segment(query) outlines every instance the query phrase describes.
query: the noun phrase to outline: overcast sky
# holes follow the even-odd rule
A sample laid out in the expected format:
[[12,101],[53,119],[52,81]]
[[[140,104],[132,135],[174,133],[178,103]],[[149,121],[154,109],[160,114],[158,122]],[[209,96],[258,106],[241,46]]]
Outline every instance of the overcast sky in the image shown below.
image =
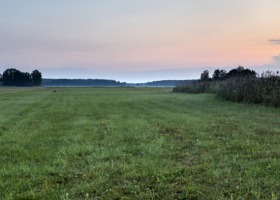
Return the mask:
[[280,64],[280,0],[274,0],[143,0],[4,0],[0,0],[0,73],[10,66],[25,71],[31,71],[35,68],[42,72],[44,78],[106,78],[129,82],[139,82],[164,79],[185,79],[198,78],[203,69],[228,68],[240,65],[262,71],[270,69],[275,71]]

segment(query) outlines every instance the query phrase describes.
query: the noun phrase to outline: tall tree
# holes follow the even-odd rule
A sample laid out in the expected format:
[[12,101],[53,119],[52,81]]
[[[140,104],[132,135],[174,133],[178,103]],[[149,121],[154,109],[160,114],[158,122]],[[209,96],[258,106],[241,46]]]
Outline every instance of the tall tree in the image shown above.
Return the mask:
[[37,71],[39,70],[35,70],[31,73],[31,77],[32,83],[33,85],[37,86],[41,85],[42,81],[42,76],[41,72]]
[[19,85],[21,81],[21,72],[19,70],[12,68],[8,68],[10,69],[6,69],[3,73],[2,80],[3,78],[3,85],[10,86],[19,86]]
[[202,74],[201,72],[201,76],[200,80],[202,81],[206,81],[210,80],[209,73],[208,69],[207,71],[206,69],[205,72],[204,70]]

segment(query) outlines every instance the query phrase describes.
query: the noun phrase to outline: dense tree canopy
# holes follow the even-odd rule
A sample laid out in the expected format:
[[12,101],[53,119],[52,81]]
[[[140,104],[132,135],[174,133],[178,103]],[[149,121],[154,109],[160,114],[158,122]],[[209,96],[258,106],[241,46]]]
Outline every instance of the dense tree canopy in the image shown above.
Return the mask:
[[27,72],[22,72],[14,68],[7,68],[3,73],[1,80],[5,86],[37,86],[41,85],[42,79],[42,75],[38,70],[34,70],[31,74]]
[[209,76],[209,71],[207,70],[203,71],[201,74],[200,80],[203,81],[209,81],[213,80],[215,81],[220,80],[224,80],[229,78],[246,77],[256,77],[257,75],[257,74],[254,70],[246,69],[245,70],[243,66],[239,66],[235,69],[230,70],[228,73],[226,71],[222,69],[223,70],[218,69],[214,70],[212,77],[212,80]]
[[238,77],[256,77],[257,73],[253,70],[248,69],[244,69],[244,67],[240,66],[239,66],[235,69],[233,69],[227,73],[225,77],[227,78]]
[[226,71],[224,70],[216,69],[213,74],[212,79],[215,80],[223,79],[225,77],[226,73]]

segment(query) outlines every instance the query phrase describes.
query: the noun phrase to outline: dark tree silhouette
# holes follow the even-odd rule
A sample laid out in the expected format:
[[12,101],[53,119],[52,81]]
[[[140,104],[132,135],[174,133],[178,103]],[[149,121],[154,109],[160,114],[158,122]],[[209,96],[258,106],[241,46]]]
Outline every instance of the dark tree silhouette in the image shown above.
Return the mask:
[[224,70],[216,69],[213,74],[212,79],[215,80],[221,80],[225,77],[226,73],[226,71]]
[[225,78],[240,77],[256,77],[257,73],[253,70],[248,69],[244,69],[244,67],[243,66],[239,66],[235,69],[233,69],[226,74]]
[[205,72],[204,70],[202,74],[201,72],[201,76],[200,80],[202,81],[206,81],[210,80],[209,73],[208,69],[207,71],[206,69]]
[[31,77],[32,83],[34,86],[38,86],[41,85],[42,81],[42,76],[41,72],[37,71],[39,70],[35,70],[31,73]]
[[[42,80],[42,76],[40,72],[38,70],[34,70],[32,73],[32,76],[30,73],[26,72],[22,72],[14,68],[8,68],[3,72],[2,79],[3,85],[8,86],[27,86],[40,85]],[[35,77],[35,82],[33,81],[33,77]]]

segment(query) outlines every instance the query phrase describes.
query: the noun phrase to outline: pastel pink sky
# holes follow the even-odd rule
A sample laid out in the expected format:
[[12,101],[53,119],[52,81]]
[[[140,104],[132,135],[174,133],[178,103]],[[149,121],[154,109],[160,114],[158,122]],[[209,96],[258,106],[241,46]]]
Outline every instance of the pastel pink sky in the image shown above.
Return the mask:
[[237,67],[237,65],[242,65],[261,71],[278,69],[280,65],[280,0],[231,0],[227,1],[221,0],[202,1],[192,0],[101,0],[84,0],[78,1],[72,0],[48,1],[26,0],[0,1],[0,72],[9,67],[13,67],[23,70],[29,71],[36,68],[43,72],[44,78],[106,78],[132,82],[147,81],[165,79],[177,79],[198,78],[200,72],[204,69],[208,69]]

